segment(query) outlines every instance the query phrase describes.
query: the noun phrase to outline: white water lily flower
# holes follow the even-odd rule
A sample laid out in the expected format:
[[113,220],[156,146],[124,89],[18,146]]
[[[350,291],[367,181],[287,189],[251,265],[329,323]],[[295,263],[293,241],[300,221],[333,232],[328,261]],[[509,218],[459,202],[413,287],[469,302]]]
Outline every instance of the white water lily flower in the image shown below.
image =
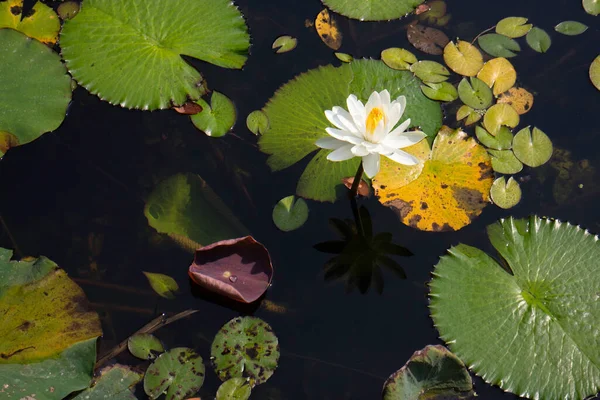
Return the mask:
[[373,92],[365,105],[352,94],[347,98],[348,111],[337,106],[325,111],[325,116],[336,128],[330,127],[325,130],[331,136],[317,140],[316,145],[321,148],[334,150],[326,158],[331,161],[344,161],[357,156],[362,158],[364,171],[369,178],[374,177],[380,170],[380,155],[384,155],[394,161],[406,165],[416,165],[421,161],[414,156],[400,149],[420,142],[426,135],[420,131],[406,131],[412,120],[407,119],[394,129],[396,125],[400,120],[406,108],[406,97],[401,96],[391,103],[388,90],[378,91]]

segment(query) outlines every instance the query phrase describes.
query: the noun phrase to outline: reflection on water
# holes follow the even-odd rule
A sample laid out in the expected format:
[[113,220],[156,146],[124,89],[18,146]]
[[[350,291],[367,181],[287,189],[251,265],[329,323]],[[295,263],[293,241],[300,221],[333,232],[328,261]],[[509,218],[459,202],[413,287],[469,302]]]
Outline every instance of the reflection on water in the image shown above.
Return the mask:
[[[461,241],[491,252],[484,233],[485,226],[506,215],[522,217],[534,212],[579,224],[594,232],[600,232],[594,169],[598,162],[599,133],[597,122],[598,93],[588,80],[587,67],[597,54],[598,28],[591,28],[583,38],[556,35],[551,28],[561,20],[577,20],[594,27],[598,22],[583,12],[579,3],[562,0],[544,8],[523,1],[481,2],[472,0],[450,5],[453,18],[445,31],[451,37],[472,38],[504,16],[523,15],[552,34],[551,51],[542,55],[525,48],[513,61],[521,84],[536,95],[532,110],[523,116],[522,125],[535,124],[546,132],[560,151],[550,165],[534,170],[527,169],[518,175],[523,191],[523,201],[509,212],[489,206],[473,224],[457,232],[433,233],[416,231],[399,223],[396,216],[374,199],[360,200],[370,211],[377,232],[391,232],[394,240],[415,254],[401,260],[408,279],[402,280],[385,269],[381,278],[385,283],[384,293],[346,294],[342,284],[325,282],[328,256],[314,249],[312,245],[332,239],[327,220],[353,218],[349,206],[342,202],[335,205],[309,202],[310,218],[300,230],[283,234],[271,222],[271,209],[282,197],[293,194],[303,164],[272,174],[256,145],[256,139],[244,126],[246,114],[262,106],[279,86],[297,74],[320,65],[339,62],[304,20],[314,18],[321,9],[320,1],[237,0],[253,33],[252,54],[244,71],[225,71],[197,61],[191,61],[204,73],[211,88],[219,90],[236,102],[239,118],[233,134],[214,140],[196,131],[186,118],[170,111],[146,113],[115,108],[77,88],[67,119],[59,130],[25,146],[12,149],[0,164],[4,194],[0,200],[0,211],[5,227],[0,235],[0,246],[15,248],[18,255],[46,255],[75,277],[103,318],[105,336],[100,345],[103,352],[162,312],[174,312],[197,307],[200,312],[156,332],[168,347],[193,346],[208,361],[210,342],[222,324],[240,313],[251,313],[268,321],[279,337],[282,351],[280,366],[271,379],[255,390],[252,399],[376,399],[386,377],[403,365],[415,350],[440,342],[427,312],[427,284],[433,266],[448,247]],[[275,306],[234,307],[192,289],[186,273],[193,256],[148,228],[143,212],[144,200],[158,181],[178,172],[199,173],[270,252],[277,272],[266,298]],[[406,20],[383,23],[360,23],[337,17],[345,37],[340,51],[359,57],[379,57],[380,51],[390,46],[411,48],[405,37]],[[168,274],[177,279],[183,292],[173,301],[158,298],[149,288],[141,270]],[[290,53],[274,54],[270,47],[273,40],[284,33],[298,38],[298,47]],[[484,399],[516,399],[476,378],[476,391]],[[214,373],[209,373],[201,395],[214,393],[219,383]],[[125,353],[119,361],[137,363]]]

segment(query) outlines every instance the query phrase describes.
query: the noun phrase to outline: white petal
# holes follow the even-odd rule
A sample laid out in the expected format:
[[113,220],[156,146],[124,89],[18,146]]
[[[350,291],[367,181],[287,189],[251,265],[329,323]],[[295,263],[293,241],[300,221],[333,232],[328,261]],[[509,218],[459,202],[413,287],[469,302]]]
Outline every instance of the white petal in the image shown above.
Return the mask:
[[367,155],[370,153],[368,149],[362,144],[358,144],[360,145],[353,146],[351,150],[354,155],[357,156],[362,157]]
[[389,108],[387,115],[386,130],[391,131],[393,127],[397,124],[400,119],[402,114],[402,110],[401,105],[397,103],[393,103]]
[[355,95],[351,94],[347,99],[347,105],[349,113],[351,116],[355,125],[357,126],[360,131],[365,131],[366,112],[365,107],[361,101],[357,99]]
[[379,93],[382,105],[390,105],[391,101],[390,96],[390,94],[386,88],[385,90],[384,90],[380,92]]
[[324,149],[336,149],[342,146],[348,145],[347,144],[347,142],[338,140],[338,139],[331,137],[326,137],[319,139],[315,142],[316,146],[317,146]]
[[333,123],[339,128],[353,133],[358,136],[362,136],[359,131],[354,122],[352,117],[349,112],[339,106],[335,106],[332,110],[333,114],[329,120]]
[[343,130],[332,128],[326,128],[326,132],[331,136],[339,140],[353,144],[357,144],[361,143],[364,139],[358,137],[354,134],[350,132]]
[[395,104],[399,104],[401,107],[401,115],[403,114],[406,108],[406,105],[407,101],[405,96],[403,95],[401,96],[400,96],[392,103]]
[[395,137],[393,136],[398,136],[404,132],[405,132],[408,127],[409,127],[411,122],[410,118],[400,124],[400,125],[390,132],[388,136]]
[[380,154],[370,154],[362,158],[363,166],[365,174],[370,178],[372,178],[379,172],[380,166]]
[[408,131],[396,136],[392,136],[388,135],[381,143],[385,146],[395,149],[399,149],[413,145],[421,141],[426,137],[425,133],[418,131]]
[[369,114],[372,108],[376,107],[381,106],[381,100],[380,96],[378,92],[374,91],[370,96],[365,107],[366,112],[365,116]]
[[401,150],[398,150],[393,153],[385,155],[385,156],[394,161],[401,164],[406,165],[415,165],[419,163],[419,159],[412,155]]
[[354,157],[354,155],[351,151],[351,150],[353,146],[350,144],[343,146],[331,152],[327,157],[328,160],[333,161],[344,161],[350,159]]
[[381,120],[377,125],[374,131],[370,140],[370,141],[374,143],[378,143],[385,138],[388,133],[385,126],[385,121]]

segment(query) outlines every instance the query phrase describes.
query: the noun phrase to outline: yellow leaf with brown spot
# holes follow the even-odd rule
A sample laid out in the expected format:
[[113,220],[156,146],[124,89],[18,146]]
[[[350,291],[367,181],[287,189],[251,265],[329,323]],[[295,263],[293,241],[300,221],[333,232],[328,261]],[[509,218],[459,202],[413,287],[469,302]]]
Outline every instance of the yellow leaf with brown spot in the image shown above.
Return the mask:
[[444,60],[447,66],[455,72],[461,75],[468,76],[476,76],[484,64],[482,56],[479,50],[474,46],[468,42],[459,40],[456,45],[452,42],[450,42],[445,46],[443,54]]
[[520,115],[527,113],[531,108],[533,104],[534,100],[534,96],[530,92],[523,88],[513,87],[504,93],[498,98],[497,103],[504,103],[510,105]]
[[499,57],[500,58],[495,58],[486,62],[477,74],[477,78],[483,81],[491,88],[493,88],[493,92],[496,96],[508,90],[513,87],[516,81],[516,72],[512,64],[505,58]]
[[491,135],[495,136],[499,131],[502,126],[507,126],[513,128],[519,124],[520,119],[519,115],[514,108],[507,104],[503,103],[498,103],[489,108],[486,112],[484,116],[483,124],[485,128]]
[[7,0],[5,1],[0,1],[0,28],[10,28],[19,31],[28,36],[46,44],[55,44],[58,38],[58,34],[60,30],[60,21],[57,15],[52,8],[38,1],[33,7],[29,13],[21,19],[21,15],[23,6],[23,0]]
[[390,167],[390,163],[381,163],[381,170],[373,180],[373,186],[380,202],[394,210],[404,224],[426,231],[444,231],[457,230],[469,224],[489,202],[489,192],[493,182],[493,173],[490,157],[484,147],[460,130],[452,130],[444,126],[436,137],[430,155],[422,166],[420,175],[415,179],[407,179],[403,174],[403,170],[396,164]]
[[[427,140],[423,140],[413,145],[402,149],[418,158],[422,162],[416,165],[410,166],[398,163],[386,157],[380,157],[380,170],[372,181],[372,187],[379,198],[386,198],[391,195],[393,196],[397,187],[401,187],[406,185],[418,178],[422,171],[425,161],[430,157],[430,147]],[[393,182],[392,187],[387,183]]]
[[321,39],[327,46],[334,50],[338,50],[341,46],[342,42],[342,35],[338,27],[337,23],[330,15],[328,9],[323,9],[317,16],[315,22],[315,28]]

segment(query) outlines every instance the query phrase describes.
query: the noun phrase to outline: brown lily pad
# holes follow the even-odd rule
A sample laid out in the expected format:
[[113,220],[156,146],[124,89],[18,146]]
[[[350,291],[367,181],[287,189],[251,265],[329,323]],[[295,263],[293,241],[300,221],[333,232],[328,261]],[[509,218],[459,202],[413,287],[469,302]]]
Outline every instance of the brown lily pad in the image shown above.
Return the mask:
[[435,55],[442,55],[445,47],[450,41],[446,34],[441,30],[417,24],[408,25],[407,34],[408,41],[416,48],[428,54]]
[[189,268],[188,274],[195,283],[206,289],[243,303],[252,303],[261,297],[269,286],[273,275],[273,268],[269,254],[266,248],[251,236],[246,236],[240,238],[223,240],[196,250],[194,262]]

